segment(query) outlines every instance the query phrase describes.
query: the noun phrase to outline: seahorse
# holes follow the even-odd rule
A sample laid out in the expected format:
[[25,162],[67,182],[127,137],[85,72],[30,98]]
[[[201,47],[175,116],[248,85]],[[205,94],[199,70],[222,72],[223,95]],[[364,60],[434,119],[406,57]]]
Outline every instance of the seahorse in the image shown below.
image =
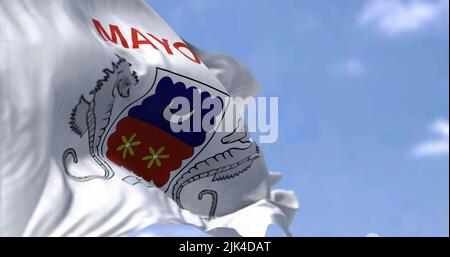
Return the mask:
[[[196,164],[176,180],[175,184],[172,191],[172,197],[182,209],[183,207],[180,196],[183,189],[187,185],[203,178],[212,177],[212,182],[230,179],[238,176],[248,170],[256,159],[260,157],[260,150],[256,143],[249,139],[246,130],[238,132],[236,128],[232,133],[222,138],[221,141],[224,144],[231,144],[239,141],[245,146],[241,147],[233,147],[221,153],[219,153]],[[199,194],[198,199],[201,200],[203,195],[207,193],[211,195],[212,201],[209,217],[213,219],[217,204],[218,197],[216,192],[212,190],[204,190]]]
[[117,97],[128,98],[131,90],[133,86],[137,85],[139,81],[135,71],[131,71],[130,65],[124,58],[117,56],[120,60],[112,63],[112,69],[105,68],[103,71],[104,75],[103,79],[97,81],[95,88],[90,93],[92,100],[88,101],[82,94],[78,102],[71,112],[69,124],[72,131],[81,137],[87,132],[88,136],[90,156],[103,168],[105,172],[103,176],[97,175],[81,176],[76,176],[69,172],[67,168],[67,157],[70,155],[75,163],[77,162],[77,156],[75,150],[72,148],[67,149],[63,154],[63,162],[65,171],[68,176],[74,180],[82,182],[91,180],[97,178],[109,179],[115,174],[104,161],[100,157],[100,151],[99,146],[106,129],[109,125],[113,107]]

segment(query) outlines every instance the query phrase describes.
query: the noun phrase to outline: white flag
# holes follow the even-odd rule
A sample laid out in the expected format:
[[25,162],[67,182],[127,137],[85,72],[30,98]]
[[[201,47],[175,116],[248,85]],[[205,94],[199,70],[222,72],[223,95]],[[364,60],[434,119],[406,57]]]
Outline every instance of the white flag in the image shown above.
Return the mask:
[[276,222],[288,234],[288,227],[298,206],[295,195],[291,192],[270,189],[280,176],[267,172],[263,154],[249,137],[240,118],[231,130],[221,130],[224,121],[232,115],[233,97],[254,95],[259,87],[247,69],[229,57],[208,54],[187,44],[144,1],[76,1],[64,0],[42,1],[16,1],[0,0],[0,141],[0,236],[119,236],[158,223],[190,224],[213,235],[264,236],[268,225]]

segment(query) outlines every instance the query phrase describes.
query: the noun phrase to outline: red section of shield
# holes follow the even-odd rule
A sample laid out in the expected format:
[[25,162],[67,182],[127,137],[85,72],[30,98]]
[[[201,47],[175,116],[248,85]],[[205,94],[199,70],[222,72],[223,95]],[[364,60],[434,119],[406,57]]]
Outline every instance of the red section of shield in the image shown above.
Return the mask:
[[194,151],[193,147],[179,140],[160,129],[137,119],[127,116],[118,122],[115,132],[109,137],[107,142],[108,148],[106,155],[108,159],[116,164],[125,168],[147,181],[153,181],[156,186],[161,187],[167,183],[170,177],[170,173],[179,168],[184,160],[192,156]]

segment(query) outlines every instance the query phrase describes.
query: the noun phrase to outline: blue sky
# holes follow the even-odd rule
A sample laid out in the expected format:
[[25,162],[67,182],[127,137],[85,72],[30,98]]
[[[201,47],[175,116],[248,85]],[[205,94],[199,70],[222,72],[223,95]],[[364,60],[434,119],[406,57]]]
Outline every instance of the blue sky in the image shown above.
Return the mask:
[[[301,202],[301,209],[291,227],[295,236],[365,236],[371,232],[383,236],[449,236],[449,155],[448,151],[449,59],[449,23],[448,0],[418,0],[414,1],[386,0],[365,1],[359,0],[332,1],[286,0],[254,0],[250,1],[200,0],[169,1],[155,0],[148,2],[172,27],[184,39],[205,50],[229,54],[248,66],[261,84],[261,96],[279,96],[279,140],[274,144],[262,145],[270,170],[284,172],[284,178],[277,187],[295,190]],[[162,235],[199,235],[200,233],[182,226],[160,225],[149,229],[144,233]],[[275,228],[268,234],[279,235]]]

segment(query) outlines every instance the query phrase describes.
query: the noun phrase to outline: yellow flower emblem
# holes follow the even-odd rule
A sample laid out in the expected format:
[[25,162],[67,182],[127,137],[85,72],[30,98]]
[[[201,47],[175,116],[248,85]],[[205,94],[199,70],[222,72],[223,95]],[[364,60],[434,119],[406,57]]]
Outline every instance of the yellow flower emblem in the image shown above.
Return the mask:
[[148,162],[147,169],[150,169],[153,165],[155,162],[158,168],[162,166],[161,159],[168,159],[170,156],[166,154],[162,154],[165,148],[166,147],[162,147],[160,148],[156,151],[151,147],[148,148],[150,155],[145,156],[141,159]]
[[116,148],[116,151],[123,151],[122,154],[122,158],[125,160],[128,152],[131,156],[134,156],[134,153],[133,146],[136,146],[141,144],[141,141],[133,141],[136,136],[136,133],[134,133],[128,140],[123,134],[121,138],[123,143],[123,144]]

